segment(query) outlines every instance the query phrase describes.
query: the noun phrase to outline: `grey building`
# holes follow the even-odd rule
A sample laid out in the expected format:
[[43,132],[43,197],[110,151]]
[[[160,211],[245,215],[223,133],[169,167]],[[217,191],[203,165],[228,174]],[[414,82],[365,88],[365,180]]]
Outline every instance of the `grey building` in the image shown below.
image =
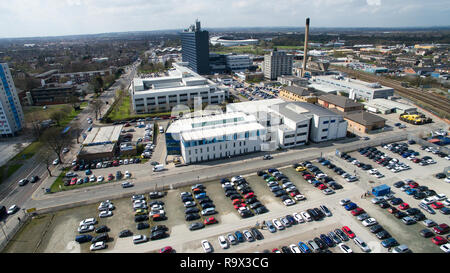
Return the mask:
[[279,76],[286,75],[292,75],[293,59],[293,55],[288,54],[284,51],[279,51],[275,50],[264,56],[264,77],[271,80],[276,80]]
[[197,19],[195,25],[192,25],[187,29],[180,33],[181,42],[182,46],[182,62],[189,62],[188,67],[198,74],[210,74],[209,55],[209,32],[201,29],[200,23]]

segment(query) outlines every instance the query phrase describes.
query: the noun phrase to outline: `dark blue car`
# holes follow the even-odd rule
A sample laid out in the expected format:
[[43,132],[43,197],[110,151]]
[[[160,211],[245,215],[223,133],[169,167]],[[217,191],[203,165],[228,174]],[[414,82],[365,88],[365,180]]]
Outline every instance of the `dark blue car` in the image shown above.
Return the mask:
[[79,243],[90,242],[92,240],[92,236],[90,235],[78,235],[75,237],[75,241]]
[[300,241],[298,244],[299,247],[302,253],[312,253],[311,249],[304,243]]
[[334,243],[331,238],[324,234],[321,234],[320,237],[321,240],[325,242],[325,245],[326,243],[328,247],[334,247]]
[[351,202],[350,203],[344,206],[344,208],[348,211],[352,210],[358,207],[357,206],[355,203]]
[[236,231],[235,233],[236,237],[239,242],[244,242],[245,240],[243,235],[240,231]]

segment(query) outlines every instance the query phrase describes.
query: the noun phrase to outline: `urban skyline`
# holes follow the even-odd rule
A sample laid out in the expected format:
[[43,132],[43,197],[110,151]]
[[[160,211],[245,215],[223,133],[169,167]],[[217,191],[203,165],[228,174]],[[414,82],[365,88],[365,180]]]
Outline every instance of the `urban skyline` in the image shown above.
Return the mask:
[[179,1],[150,1],[136,0],[130,1],[116,0],[112,1],[96,0],[68,0],[64,1],[46,0],[27,1],[21,0],[8,1],[0,4],[0,24],[10,26],[0,31],[0,38],[36,37],[135,31],[145,31],[175,29],[183,29],[197,18],[204,22],[204,28],[238,27],[301,26],[304,18],[310,17],[314,27],[414,27],[449,26],[450,22],[448,15],[450,10],[445,0],[434,0],[426,2],[415,0],[399,0],[387,2],[383,0],[343,0],[335,1],[323,0],[310,3],[304,0],[280,1],[275,5],[269,1],[257,1],[253,0],[239,1],[217,1],[213,4],[209,1],[193,1],[189,0]]

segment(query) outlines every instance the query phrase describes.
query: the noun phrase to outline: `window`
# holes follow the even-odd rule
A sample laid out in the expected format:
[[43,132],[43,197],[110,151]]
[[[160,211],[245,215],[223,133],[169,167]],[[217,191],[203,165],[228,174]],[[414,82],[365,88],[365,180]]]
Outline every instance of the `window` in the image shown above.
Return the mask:
[[297,128],[304,128],[308,126],[307,124],[301,124],[303,125],[298,125]]
[[331,120],[330,123],[335,123],[335,120]]
[[328,124],[330,122],[328,121],[324,121],[323,124]]
[[328,128],[326,128],[321,131],[324,132],[328,131]]
[[327,137],[328,136],[324,136],[320,138],[323,140],[327,138]]

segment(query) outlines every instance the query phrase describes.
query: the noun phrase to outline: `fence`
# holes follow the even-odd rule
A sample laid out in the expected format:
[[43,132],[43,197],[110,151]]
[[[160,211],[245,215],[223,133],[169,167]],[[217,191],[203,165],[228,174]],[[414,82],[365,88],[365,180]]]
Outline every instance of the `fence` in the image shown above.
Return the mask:
[[[14,215],[15,216],[6,221],[4,219],[0,225],[2,231],[0,234],[0,251],[3,251],[6,246],[7,246],[9,242],[15,235],[30,219],[30,218],[29,214],[28,214],[21,210]],[[20,217],[20,221],[19,222],[18,217]]]

